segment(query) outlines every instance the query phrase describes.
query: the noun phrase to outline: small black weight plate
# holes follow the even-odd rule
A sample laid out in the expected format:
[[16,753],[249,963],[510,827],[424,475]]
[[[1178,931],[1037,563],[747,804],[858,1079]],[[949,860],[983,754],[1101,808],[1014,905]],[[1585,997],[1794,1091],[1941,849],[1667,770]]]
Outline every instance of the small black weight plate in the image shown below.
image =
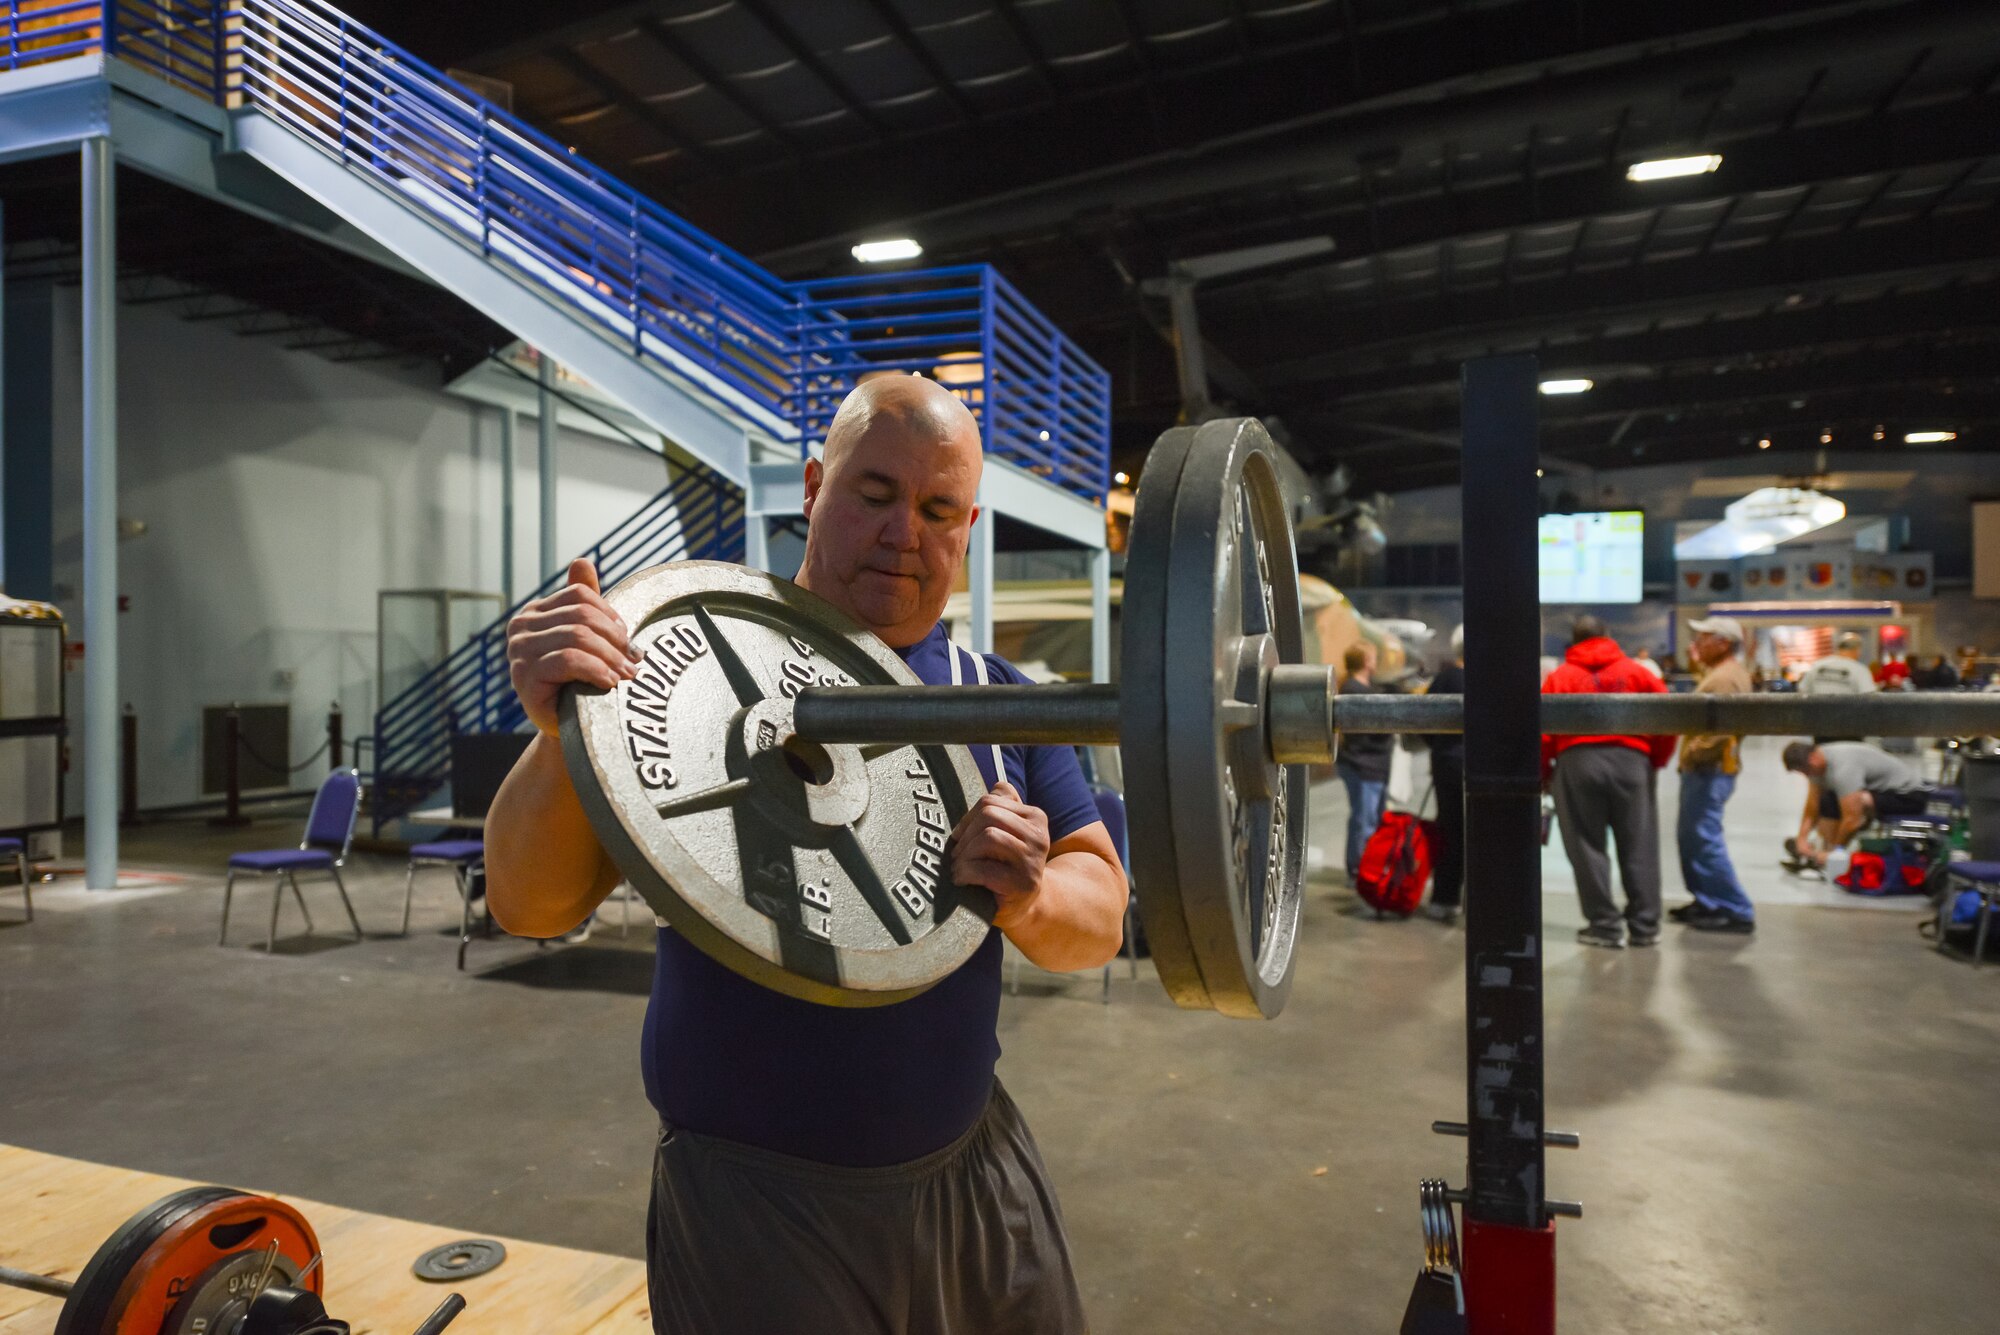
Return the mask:
[[485,1274],[495,1269],[506,1259],[506,1249],[500,1242],[488,1239],[462,1239],[436,1247],[420,1256],[413,1265],[413,1272],[417,1278],[431,1282],[454,1282]]

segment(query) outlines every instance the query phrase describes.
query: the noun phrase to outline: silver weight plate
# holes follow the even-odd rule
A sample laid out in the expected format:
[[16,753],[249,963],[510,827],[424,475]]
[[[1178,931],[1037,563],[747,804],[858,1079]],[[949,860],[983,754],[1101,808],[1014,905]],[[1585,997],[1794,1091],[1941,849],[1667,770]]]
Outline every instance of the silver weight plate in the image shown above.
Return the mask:
[[1265,737],[1266,687],[1273,666],[1303,661],[1303,621],[1290,521],[1265,431],[1254,419],[1228,419],[1168,432],[1154,448],[1140,486],[1126,576],[1121,697],[1130,805],[1137,821],[1157,810],[1162,829],[1133,840],[1136,879],[1148,931],[1165,982],[1176,1003],[1248,1018],[1270,1018],[1282,1010],[1290,985],[1301,903],[1306,809],[1306,770],[1270,761]]
[[611,690],[566,688],[559,705],[563,751],[573,785],[603,845],[634,887],[673,928],[714,959],[755,982],[803,1000],[846,1007],[888,1004],[915,996],[965,963],[986,938],[994,908],[989,891],[952,884],[944,851],[947,836],[985,787],[964,747],[820,745],[796,739],[791,726],[791,698],[805,686],[921,684],[893,652],[831,605],[788,581],[731,564],[689,561],[653,567],[622,580],[604,596],[633,632],[639,675]]

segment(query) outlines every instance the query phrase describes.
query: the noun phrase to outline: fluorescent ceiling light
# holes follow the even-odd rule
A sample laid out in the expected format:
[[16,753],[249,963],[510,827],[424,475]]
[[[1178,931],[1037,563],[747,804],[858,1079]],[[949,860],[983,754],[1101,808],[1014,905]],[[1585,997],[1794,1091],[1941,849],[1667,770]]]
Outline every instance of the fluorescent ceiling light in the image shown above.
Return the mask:
[[1956,440],[1956,433],[1952,431],[1918,431],[1905,433],[1903,440],[1908,444],[1922,444],[1950,442]]
[[864,242],[852,247],[851,253],[856,260],[866,263],[879,263],[917,258],[923,253],[922,248],[914,239],[898,238],[878,241]]
[[1557,379],[1540,381],[1539,389],[1543,395],[1570,395],[1588,392],[1595,385],[1592,380],[1584,378],[1575,379]]
[[1640,162],[1630,165],[1626,174],[1629,181],[1644,182],[1703,174],[1715,171],[1723,159],[1718,153]]

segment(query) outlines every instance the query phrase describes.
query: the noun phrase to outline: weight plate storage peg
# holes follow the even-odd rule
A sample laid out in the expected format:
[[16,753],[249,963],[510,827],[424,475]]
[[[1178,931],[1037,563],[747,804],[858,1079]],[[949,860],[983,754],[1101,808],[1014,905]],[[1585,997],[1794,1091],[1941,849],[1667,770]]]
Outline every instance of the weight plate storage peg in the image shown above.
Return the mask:
[[313,1264],[320,1252],[314,1231],[298,1211],[279,1200],[220,1187],[196,1187],[177,1191],[137,1213],[104,1242],[79,1274],[56,1323],[54,1335],[208,1335],[237,1328],[259,1291],[294,1287],[317,1296],[324,1282],[324,1269]]
[[944,851],[948,835],[985,787],[967,749],[948,745],[825,745],[799,739],[792,724],[792,700],[803,687],[919,684],[907,666],[875,637],[815,594],[767,574],[721,563],[685,562],[648,568],[616,584],[604,597],[631,629],[639,674],[609,691],[572,685],[558,705],[563,752],[571,780],[601,842],[634,887],[669,925],[709,956],[753,981],[803,1000],[848,1007],[887,1004],[916,995],[960,967],[986,938],[994,906],[989,891],[952,884]]
[[1135,836],[1131,848],[1142,914],[1161,979],[1176,1003],[1246,1018],[1270,1018],[1282,1009],[1291,983],[1302,895],[1307,783],[1304,766],[1275,761],[1266,732],[1272,672],[1304,661],[1303,619],[1294,542],[1269,436],[1259,422],[1245,417],[1167,431],[1152,449],[1139,485],[1127,563],[1121,633],[1120,737]]

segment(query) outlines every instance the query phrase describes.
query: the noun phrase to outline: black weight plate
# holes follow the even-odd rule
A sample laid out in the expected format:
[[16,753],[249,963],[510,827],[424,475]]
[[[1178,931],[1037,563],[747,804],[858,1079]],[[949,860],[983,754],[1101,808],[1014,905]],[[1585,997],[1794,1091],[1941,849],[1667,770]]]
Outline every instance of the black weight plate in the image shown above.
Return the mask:
[[417,1278],[430,1282],[456,1282],[488,1273],[495,1269],[506,1259],[505,1246],[494,1239],[460,1239],[434,1248],[420,1256],[413,1265],[413,1272]]
[[624,579],[604,596],[628,625],[643,656],[639,677],[609,691],[571,686],[560,699],[561,735],[571,780],[601,842],[628,879],[667,922],[706,954],[755,982],[804,1000],[840,1006],[876,1006],[912,997],[961,966],[988,936],[993,909],[990,892],[950,882],[944,840],[985,787],[967,749],[953,746],[817,746],[792,736],[790,698],[806,685],[919,684],[914,674],[879,640],[829,604],[788,581],[733,565],[687,561],[654,567]]
[[196,1210],[210,1204],[250,1194],[223,1187],[207,1186],[180,1189],[136,1213],[101,1245],[82,1270],[58,1317],[54,1335],[113,1335],[116,1300],[122,1285],[147,1252],[171,1227]]
[[1265,734],[1265,688],[1270,667],[1303,658],[1303,621],[1289,520],[1264,429],[1252,419],[1227,419],[1167,432],[1155,445],[1140,484],[1128,554],[1122,631],[1121,730],[1132,820],[1134,877],[1149,938],[1168,942],[1159,954],[1161,978],[1177,1004],[1266,1019],[1281,1010],[1289,985],[1303,879],[1305,772],[1270,762]]
[[1167,733],[1166,678],[1175,658],[1165,638],[1176,492],[1197,429],[1176,427],[1162,434],[1148,453],[1136,495],[1121,602],[1120,689],[1120,745],[1131,833],[1132,881],[1157,972],[1168,994],[1179,1006],[1192,1009],[1214,1008],[1191,943],[1181,904]]
[[[1165,639],[1178,648],[1167,687],[1167,728],[1182,910],[1213,1006],[1240,1018],[1272,1018],[1282,1010],[1290,987],[1303,887],[1307,778],[1304,766],[1280,766],[1270,759],[1265,727],[1267,675],[1273,666],[1302,662],[1304,647],[1302,607],[1290,519],[1268,434],[1254,418],[1210,422],[1199,428],[1175,492],[1174,550]],[[1200,672],[1203,645],[1211,672]]]

